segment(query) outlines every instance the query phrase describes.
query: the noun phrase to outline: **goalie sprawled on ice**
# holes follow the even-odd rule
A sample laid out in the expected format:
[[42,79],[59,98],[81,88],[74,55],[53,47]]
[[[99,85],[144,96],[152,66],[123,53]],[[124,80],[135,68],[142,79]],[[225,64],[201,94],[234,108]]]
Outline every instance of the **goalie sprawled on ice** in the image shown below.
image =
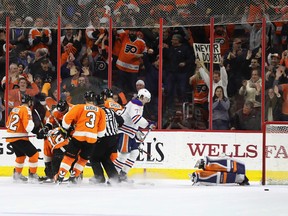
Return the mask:
[[206,156],[205,159],[199,159],[194,167],[200,169],[197,170],[190,175],[193,185],[208,185],[227,184],[231,184],[235,183],[241,185],[249,185],[249,181],[245,173],[245,164],[236,160],[232,158],[213,158]]

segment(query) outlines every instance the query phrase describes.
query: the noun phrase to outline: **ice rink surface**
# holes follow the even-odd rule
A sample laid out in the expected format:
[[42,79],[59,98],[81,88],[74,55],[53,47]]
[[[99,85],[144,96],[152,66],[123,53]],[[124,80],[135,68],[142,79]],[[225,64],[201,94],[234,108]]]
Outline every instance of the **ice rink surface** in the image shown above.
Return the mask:
[[0,177],[0,215],[13,215],[17,216],[22,215],[81,215],[85,216],[89,215],[102,216],[209,216],[213,215],[230,216],[288,216],[288,186],[262,186],[258,183],[253,183],[249,186],[191,186],[190,180],[173,180],[135,179],[133,184],[124,184],[109,186],[90,185],[86,178],[81,185],[71,186],[67,184],[58,185],[50,184],[25,184],[13,183],[12,178],[4,177]]

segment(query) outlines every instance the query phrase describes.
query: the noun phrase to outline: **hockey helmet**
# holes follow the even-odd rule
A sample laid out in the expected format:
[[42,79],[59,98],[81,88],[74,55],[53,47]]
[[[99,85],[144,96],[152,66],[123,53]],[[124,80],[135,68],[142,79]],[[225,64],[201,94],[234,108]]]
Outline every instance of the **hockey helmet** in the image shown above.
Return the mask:
[[29,102],[33,102],[33,98],[30,96],[26,94],[24,94],[21,99],[21,103],[24,104],[28,104]]
[[92,91],[87,91],[86,93],[85,91],[84,97],[86,100],[87,101],[91,102],[95,102],[96,98],[96,94]]
[[104,103],[104,99],[102,95],[100,94],[101,95],[96,95],[95,99],[96,97],[96,101],[97,105],[105,104]]
[[101,95],[102,97],[107,96],[105,97],[109,98],[113,97],[113,91],[111,89],[107,88],[106,88],[102,90]]
[[56,109],[61,112],[69,111],[68,110],[69,106],[66,100],[60,99],[62,100],[59,100],[56,106]]
[[142,96],[142,98],[146,98],[148,103],[149,101],[150,103],[151,98],[151,94],[147,89],[143,88],[144,89],[140,89],[138,92],[137,96],[140,100]]

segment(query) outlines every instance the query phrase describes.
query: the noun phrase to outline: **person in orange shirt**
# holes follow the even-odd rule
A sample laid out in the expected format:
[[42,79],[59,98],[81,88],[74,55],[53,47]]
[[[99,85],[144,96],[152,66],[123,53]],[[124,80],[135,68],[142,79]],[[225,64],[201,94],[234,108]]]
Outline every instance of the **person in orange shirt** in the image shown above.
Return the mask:
[[[31,96],[34,96],[39,93],[39,89],[37,85],[34,83],[33,78],[31,74],[28,74],[28,81],[27,79],[23,77],[19,79],[19,83],[18,81],[19,88],[10,90],[8,91],[9,95],[8,94],[9,103],[9,107],[12,108],[20,105],[21,103],[22,95],[27,94]],[[28,88],[28,82],[30,83],[32,88]]]
[[125,93],[132,92],[136,91],[134,84],[137,80],[137,76],[139,71],[140,61],[143,56],[147,53],[146,43],[141,39],[137,37],[137,29],[133,28],[128,31],[120,30],[117,32],[122,42],[120,52],[118,58],[116,62],[116,66],[118,69],[119,80],[118,78],[116,85],[117,86],[122,89]]
[[[33,183],[38,182],[39,178],[37,174],[36,175],[38,164],[38,158],[39,154],[35,146],[29,141],[28,134],[30,132],[34,129],[34,123],[32,119],[32,113],[30,107],[32,106],[33,100],[29,95],[23,95],[21,101],[21,105],[13,108],[10,114],[6,123],[7,133],[9,138],[5,140],[11,144],[14,152],[16,156],[16,161],[15,159],[16,164],[14,169],[13,180],[16,182],[27,182],[28,180]],[[22,175],[22,172],[27,155],[29,158],[29,174],[28,178]]]
[[[67,131],[71,126],[75,126],[75,130],[69,143],[67,146],[65,154],[60,166],[58,173],[54,178],[57,183],[61,183],[66,175],[69,171],[72,165],[77,157],[77,161],[70,172],[69,182],[77,185],[77,179],[80,175],[84,168],[91,154],[93,147],[97,140],[97,137],[103,137],[106,131],[106,118],[104,110],[99,107],[95,105],[96,98],[96,94],[92,91],[87,91],[84,95],[85,101],[86,99],[86,104],[78,104],[72,107],[70,111],[64,115],[62,122],[63,128]],[[66,138],[68,134],[64,132]]]
[[42,17],[38,17],[35,21],[35,27],[33,28],[29,31],[28,40],[29,44],[31,47],[31,51],[35,52],[37,49],[42,48],[47,48],[49,51],[49,47],[52,43],[51,29],[44,27],[44,20]]

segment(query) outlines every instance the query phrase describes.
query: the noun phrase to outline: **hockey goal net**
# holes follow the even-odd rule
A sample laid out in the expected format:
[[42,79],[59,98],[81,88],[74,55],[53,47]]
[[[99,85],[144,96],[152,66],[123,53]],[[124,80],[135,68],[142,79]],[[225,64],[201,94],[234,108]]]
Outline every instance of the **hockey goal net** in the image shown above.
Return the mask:
[[288,184],[288,126],[288,122],[264,122],[263,139],[263,162],[262,183],[263,185],[267,184],[273,185],[271,184],[279,185]]

